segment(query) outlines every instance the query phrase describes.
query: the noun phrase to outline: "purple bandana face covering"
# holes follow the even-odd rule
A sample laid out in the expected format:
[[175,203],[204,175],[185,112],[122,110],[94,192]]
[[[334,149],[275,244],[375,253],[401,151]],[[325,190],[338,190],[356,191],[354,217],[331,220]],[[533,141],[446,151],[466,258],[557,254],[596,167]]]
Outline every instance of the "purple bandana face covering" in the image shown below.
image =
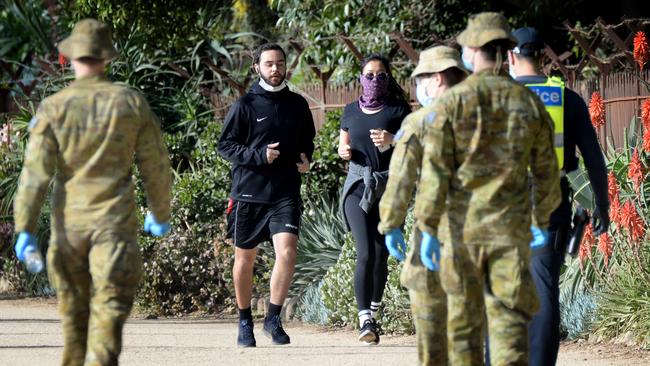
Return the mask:
[[365,75],[360,75],[360,82],[362,86],[362,94],[359,99],[359,106],[366,109],[380,109],[385,105],[388,94],[389,77],[381,81],[377,76],[370,80]]

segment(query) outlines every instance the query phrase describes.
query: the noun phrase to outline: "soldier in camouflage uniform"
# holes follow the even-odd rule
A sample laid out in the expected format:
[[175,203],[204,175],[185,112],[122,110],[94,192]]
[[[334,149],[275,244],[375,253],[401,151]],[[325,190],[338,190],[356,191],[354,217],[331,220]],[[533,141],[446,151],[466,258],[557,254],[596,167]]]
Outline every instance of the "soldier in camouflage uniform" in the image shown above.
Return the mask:
[[[506,51],[512,47],[514,41],[507,20],[499,13],[482,13],[470,18],[467,28],[456,38],[463,47],[463,63],[475,73],[439,98],[434,106],[426,133],[420,185],[415,207],[416,222],[422,233],[422,249],[440,262],[441,283],[448,300],[448,317],[447,328],[449,359],[451,365],[479,365],[483,363],[482,340],[485,314],[491,347],[492,365],[528,365],[527,323],[538,308],[538,301],[529,271],[531,210],[537,226],[548,227],[550,214],[560,203],[559,174],[553,143],[553,122],[537,96],[524,86],[515,82],[501,70]],[[528,177],[529,171],[534,181],[532,209]],[[443,242],[441,259],[439,252]]]
[[112,44],[110,30],[106,25],[92,19],[85,19],[76,24],[70,36],[59,44],[59,51],[71,60],[77,80],[63,90],[43,100],[30,126],[30,136],[14,208],[16,232],[20,232],[19,240],[34,241],[37,219],[51,180],[54,176],[50,243],[47,255],[48,275],[57,293],[64,335],[63,365],[117,365],[122,343],[122,328],[131,309],[142,272],[142,260],[137,241],[136,205],[132,175],[134,156],[146,191],[150,213],[145,221],[145,230],[157,236],[165,234],[169,230],[171,189],[171,171],[167,151],[162,139],[159,122],[142,95],[135,91],[111,83],[104,74],[105,63],[118,55]]
[[[416,78],[417,90],[417,98],[423,107],[407,116],[396,136],[394,152],[390,163],[389,176],[384,194],[380,202],[380,219],[379,231],[386,236],[386,244],[391,254],[399,260],[404,260],[405,243],[400,228],[404,222],[418,176],[424,148],[423,143],[427,119],[433,108],[434,100],[449,88],[463,80],[468,73],[462,66],[459,52],[447,46],[438,46],[421,52],[419,63],[411,76]],[[426,267],[420,257],[420,246],[421,234],[415,226],[411,238],[411,249],[408,253],[401,275],[401,284],[408,288],[411,301],[411,307],[416,331],[419,361],[421,365],[447,365],[446,318],[447,311],[446,298],[440,284],[438,272]]]

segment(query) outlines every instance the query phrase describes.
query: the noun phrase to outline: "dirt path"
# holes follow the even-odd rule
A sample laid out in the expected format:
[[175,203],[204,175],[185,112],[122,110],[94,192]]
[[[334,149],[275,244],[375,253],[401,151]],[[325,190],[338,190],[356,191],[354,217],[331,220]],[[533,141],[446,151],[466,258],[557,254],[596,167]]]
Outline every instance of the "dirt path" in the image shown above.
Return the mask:
[[[292,344],[287,347],[272,346],[269,340],[262,335],[260,322],[256,322],[257,348],[243,350],[235,347],[236,325],[231,321],[212,319],[147,320],[135,317],[129,320],[125,328],[124,349],[120,360],[122,365],[174,365],[266,365],[415,365],[417,361],[414,336],[383,337],[380,347],[363,347],[356,344],[354,332],[341,330],[333,331],[298,323],[287,324],[286,328],[292,339]],[[60,325],[53,300],[22,299],[18,300],[0,300],[0,365],[58,365],[62,348]],[[622,347],[572,343],[563,344],[558,365],[575,366],[636,365],[650,365],[650,353],[633,350]]]

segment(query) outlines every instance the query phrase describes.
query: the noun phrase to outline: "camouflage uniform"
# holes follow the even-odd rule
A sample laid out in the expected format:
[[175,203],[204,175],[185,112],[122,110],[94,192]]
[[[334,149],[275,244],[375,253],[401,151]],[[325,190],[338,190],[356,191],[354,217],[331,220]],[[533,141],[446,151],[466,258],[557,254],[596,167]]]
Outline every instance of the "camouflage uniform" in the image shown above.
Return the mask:
[[[42,101],[30,127],[30,137],[14,205],[15,231],[35,233],[37,217],[48,190],[50,180],[54,177],[50,247],[47,254],[48,273],[51,283],[57,292],[64,335],[63,365],[116,365],[121,350],[123,325],[131,309],[142,271],[142,260],[137,241],[137,219],[132,169],[134,154],[147,195],[149,206],[158,222],[167,222],[170,218],[171,178],[170,164],[157,119],[142,96],[135,91],[113,84],[103,76],[79,78],[68,87]],[[92,57],[106,60],[115,55],[107,26],[94,20],[83,20],[76,25],[70,37],[61,43],[59,51],[71,58]],[[94,49],[85,53],[83,41],[91,38]]]
[[[409,289],[409,293],[417,340],[419,361],[421,365],[447,365],[446,319],[447,315],[446,296],[441,286],[438,272],[428,270],[420,260],[421,233],[415,226],[410,239],[411,245],[401,273],[401,283]],[[383,235],[394,228],[400,227],[404,222],[418,177],[424,149],[423,143],[429,118],[434,109],[434,105],[427,106],[407,116],[395,138],[396,142],[389,169],[389,176],[385,191],[380,202],[380,221],[379,230]],[[454,66],[463,70],[458,51],[445,46],[439,46],[423,51],[420,55],[420,62],[411,76],[440,72]]]
[[[447,295],[448,307],[447,329],[449,357],[451,365],[478,365],[483,363],[482,346],[483,324],[486,313],[491,347],[492,365],[526,365],[528,361],[527,324],[539,305],[529,270],[530,214],[532,210],[538,226],[547,227],[551,213],[560,203],[559,174],[553,144],[553,122],[538,98],[526,87],[515,82],[506,75],[492,70],[484,70],[476,73],[447,92],[436,101],[431,122],[426,132],[420,187],[415,208],[416,223],[421,230],[440,238],[442,249],[440,268],[441,283]],[[507,21],[500,14],[484,13],[470,19],[468,28],[458,37],[462,46],[479,47],[492,40],[511,38]],[[528,181],[529,166],[535,183],[532,209]]]

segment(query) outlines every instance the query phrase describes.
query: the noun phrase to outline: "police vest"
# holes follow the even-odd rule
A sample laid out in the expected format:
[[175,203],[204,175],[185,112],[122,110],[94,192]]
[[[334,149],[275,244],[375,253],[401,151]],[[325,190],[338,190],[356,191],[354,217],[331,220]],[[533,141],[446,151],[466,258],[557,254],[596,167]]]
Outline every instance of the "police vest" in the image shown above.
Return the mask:
[[562,170],[564,166],[564,83],[559,77],[549,77],[545,83],[537,84],[526,84],[531,90],[537,94],[545,106],[545,108],[554,122],[554,128],[555,132],[554,139],[554,145],[559,167]]

